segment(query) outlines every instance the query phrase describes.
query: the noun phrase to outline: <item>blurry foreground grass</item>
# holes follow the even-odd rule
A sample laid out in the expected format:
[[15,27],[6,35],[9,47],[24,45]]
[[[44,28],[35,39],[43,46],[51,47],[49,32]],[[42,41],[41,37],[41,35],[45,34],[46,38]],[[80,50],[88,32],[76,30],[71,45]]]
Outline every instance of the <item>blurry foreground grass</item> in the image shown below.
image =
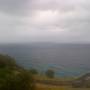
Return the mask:
[[90,88],[75,88],[64,86],[53,86],[45,85],[41,84],[43,85],[39,84],[38,83],[36,90],[90,90]]
[[[36,90],[90,90],[90,88],[82,88],[84,87],[80,88],[74,88],[70,85],[65,85],[67,86],[62,85],[64,86],[60,85],[55,85],[57,86],[48,84],[41,83],[37,83],[36,86]],[[77,78],[52,78],[52,79],[45,77],[47,76],[42,76],[36,75],[35,78],[37,80],[43,81],[48,80],[52,82],[59,81],[67,82],[69,80],[73,80]]]

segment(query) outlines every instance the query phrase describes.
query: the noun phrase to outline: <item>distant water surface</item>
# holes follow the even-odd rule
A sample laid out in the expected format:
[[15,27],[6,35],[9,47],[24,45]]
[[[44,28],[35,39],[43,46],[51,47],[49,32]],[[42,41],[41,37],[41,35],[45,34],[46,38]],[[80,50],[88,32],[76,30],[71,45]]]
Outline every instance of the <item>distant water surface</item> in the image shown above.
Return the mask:
[[90,44],[43,44],[39,43],[41,44],[22,44],[18,45],[20,44],[4,45],[0,45],[0,53],[7,54],[15,58],[18,64],[20,64],[20,65],[25,67],[26,68],[30,68],[32,67],[37,68],[43,71],[47,70],[49,68],[53,68],[56,72],[58,74],[63,76],[68,75],[78,75],[82,73],[89,72],[90,68]]

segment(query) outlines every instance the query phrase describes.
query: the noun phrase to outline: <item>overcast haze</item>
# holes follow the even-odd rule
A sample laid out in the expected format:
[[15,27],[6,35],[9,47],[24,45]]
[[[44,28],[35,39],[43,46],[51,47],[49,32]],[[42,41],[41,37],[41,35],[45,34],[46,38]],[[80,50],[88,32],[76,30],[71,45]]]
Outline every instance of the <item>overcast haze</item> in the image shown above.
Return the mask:
[[41,42],[58,42],[63,43],[61,42],[70,43],[90,43],[90,0],[0,0],[0,43],[17,43]]

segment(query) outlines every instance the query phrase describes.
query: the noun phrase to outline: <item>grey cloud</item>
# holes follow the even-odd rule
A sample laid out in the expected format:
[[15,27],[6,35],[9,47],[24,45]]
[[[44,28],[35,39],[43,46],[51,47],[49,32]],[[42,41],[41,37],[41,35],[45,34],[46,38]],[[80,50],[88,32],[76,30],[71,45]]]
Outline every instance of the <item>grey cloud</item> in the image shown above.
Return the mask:
[[0,42],[7,42],[30,42],[32,41],[36,42],[40,41],[45,42],[49,41],[50,42],[90,42],[90,5],[90,1],[88,0],[0,0]]
[[78,8],[79,9],[81,7],[85,9],[89,9],[89,7],[90,1],[88,0],[40,0],[36,1],[38,0],[33,0],[32,5],[33,9],[47,10],[49,9],[53,10],[57,9],[58,10],[64,11],[68,11],[72,10],[70,11],[77,9]]
[[[33,3],[33,12],[38,11],[36,10],[46,11],[50,10],[55,11],[55,10],[60,12],[62,15],[62,12],[64,16],[65,15],[65,16],[66,17],[57,16],[57,20],[50,23],[49,24],[49,20],[48,19],[47,23],[42,24],[42,22],[40,23],[39,21],[38,23],[36,22],[34,23],[34,27],[36,27],[38,31],[39,30],[47,30],[48,32],[49,33],[53,34],[52,32],[50,32],[50,29],[55,29],[56,33],[57,32],[55,28],[54,27],[58,28],[59,29],[66,29],[66,31],[62,31],[65,33],[63,35],[59,34],[58,35],[56,34],[57,35],[54,34],[53,37],[54,38],[56,38],[56,40],[52,39],[51,40],[52,36],[51,34],[51,38],[48,38],[52,41],[56,41],[58,42],[67,41],[65,42],[69,41],[80,42],[78,41],[84,42],[88,42],[88,41],[90,42],[89,38],[90,38],[90,12],[89,13],[90,9],[90,1],[88,0],[67,0],[69,1],[65,0],[44,0],[46,1],[40,0],[37,3],[37,0],[34,0]],[[64,14],[66,14],[69,13],[69,11],[71,15],[66,16],[68,15],[66,15]],[[63,39],[58,39],[58,38],[62,38]],[[59,30],[58,33],[60,33]],[[54,17],[53,20],[55,19]],[[46,39],[47,41],[47,38]],[[43,39],[42,40],[43,42]]]
[[[20,14],[21,15],[26,13],[26,12],[29,7],[30,5],[31,7],[31,0],[0,0],[0,11],[5,13],[12,14],[17,14],[15,15]],[[29,5],[28,3],[29,1]]]

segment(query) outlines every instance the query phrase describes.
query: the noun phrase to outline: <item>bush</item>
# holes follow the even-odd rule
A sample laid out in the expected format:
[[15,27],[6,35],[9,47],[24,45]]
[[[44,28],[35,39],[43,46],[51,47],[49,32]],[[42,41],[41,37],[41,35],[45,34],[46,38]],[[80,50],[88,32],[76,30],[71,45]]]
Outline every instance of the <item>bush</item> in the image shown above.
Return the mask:
[[0,68],[11,67],[16,67],[17,66],[15,61],[14,58],[9,57],[11,56],[5,55],[0,55]]
[[46,73],[45,73],[48,78],[54,78],[55,72],[52,70],[47,70]]
[[35,69],[31,69],[30,72],[31,74],[36,75],[38,74],[38,71]]
[[0,69],[0,90],[33,90],[34,88],[34,81],[32,75],[30,75],[30,73],[22,68],[21,68],[18,66],[16,64],[13,58],[12,58],[8,56],[0,55],[0,66],[1,64]]

